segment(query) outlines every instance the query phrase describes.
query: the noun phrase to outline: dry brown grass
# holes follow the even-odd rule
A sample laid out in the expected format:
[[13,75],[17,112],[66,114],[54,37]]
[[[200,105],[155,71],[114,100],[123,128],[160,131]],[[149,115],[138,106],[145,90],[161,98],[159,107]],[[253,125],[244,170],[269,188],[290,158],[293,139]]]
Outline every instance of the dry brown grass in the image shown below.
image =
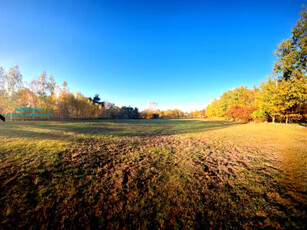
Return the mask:
[[161,120],[155,121],[84,122],[72,123],[11,124],[0,128],[1,144],[0,178],[1,192],[0,204],[3,208],[0,215],[1,227],[5,229],[19,227],[74,228],[81,227],[85,228],[132,229],[182,228],[189,229],[234,228],[253,228],[300,229],[306,227],[306,196],[307,192],[306,181],[306,129],[298,126],[263,124],[249,124],[243,125],[221,121],[195,120]]

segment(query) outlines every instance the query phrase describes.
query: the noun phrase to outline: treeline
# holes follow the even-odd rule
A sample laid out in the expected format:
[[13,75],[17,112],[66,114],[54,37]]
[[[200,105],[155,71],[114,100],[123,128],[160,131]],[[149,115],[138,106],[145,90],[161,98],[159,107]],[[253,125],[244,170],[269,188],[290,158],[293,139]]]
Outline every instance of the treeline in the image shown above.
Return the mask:
[[120,108],[111,103],[101,101],[97,93],[93,98],[84,96],[79,92],[74,93],[70,91],[65,80],[61,87],[57,85],[52,75],[49,76],[44,72],[29,83],[23,80],[18,66],[16,65],[8,70],[7,72],[0,66],[0,110],[1,114],[5,115],[9,113],[14,113],[15,109],[26,108],[35,108],[44,109],[44,111],[52,114],[51,119],[64,119],[99,118],[109,118],[113,119],[118,118],[123,118],[127,119],[132,118],[139,118],[139,113],[138,108],[127,107],[125,106]]
[[53,115],[47,119],[73,119],[96,118],[121,119],[135,119],[142,118],[146,119],[163,118],[201,118],[205,117],[205,110],[195,111],[189,113],[185,113],[178,109],[162,111],[160,110],[146,110],[139,112],[138,108],[133,108],[129,106],[118,107],[112,103],[102,101],[98,94],[93,97],[85,97],[79,92],[71,92],[68,87],[66,82],[64,81],[61,87],[56,83],[52,75],[49,76],[44,72],[29,83],[23,80],[19,67],[17,65],[10,68],[7,72],[0,66],[0,113],[4,115],[15,113],[15,109],[36,108],[42,109],[49,114]]
[[185,112],[182,111],[178,109],[168,110],[161,110],[157,109],[159,110],[145,110],[141,112],[140,117],[145,119],[164,118],[204,118],[206,117],[205,110],[196,110],[189,113]]
[[[139,113],[139,109],[128,106],[119,107],[112,103],[102,101],[98,94],[93,97],[86,97],[81,94],[81,92],[71,92],[68,87],[67,83],[64,81],[61,87],[55,81],[52,75],[49,76],[44,72],[29,83],[23,80],[19,67],[17,65],[10,68],[7,72],[0,66],[0,113],[4,115],[16,113],[21,113],[14,110],[18,109],[33,108],[43,109],[45,113],[53,114],[46,119],[59,119],[63,120],[70,119],[98,118],[117,119],[135,119],[142,118],[146,119],[163,118],[205,118],[205,110],[195,111],[189,113],[185,113],[178,109],[162,111],[160,110],[145,110]],[[30,117],[24,116],[26,117],[17,117],[26,119]]]
[[261,82],[259,86],[252,89],[247,89],[247,87],[243,86],[224,92],[219,99],[214,99],[206,109],[206,115],[210,117],[223,117],[235,120],[241,120],[247,122],[253,120],[279,122],[306,121],[307,117],[307,29],[307,14],[305,6],[301,16],[296,25],[292,30],[292,37],[281,42],[274,54],[276,55],[278,59],[274,66],[273,73],[273,77],[268,77],[265,82]]

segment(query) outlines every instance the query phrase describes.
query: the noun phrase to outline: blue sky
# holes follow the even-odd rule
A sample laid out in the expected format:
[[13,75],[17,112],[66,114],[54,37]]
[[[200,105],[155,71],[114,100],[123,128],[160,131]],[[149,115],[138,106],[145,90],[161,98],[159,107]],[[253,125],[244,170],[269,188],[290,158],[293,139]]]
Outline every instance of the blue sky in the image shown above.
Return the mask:
[[225,91],[243,85],[250,87],[264,79],[271,73],[275,58],[273,53],[278,43],[291,36],[291,29],[297,21],[304,2],[300,0],[276,1],[225,1],[132,1],[41,1],[1,0],[0,5],[0,65],[6,69],[18,63],[25,80],[29,81],[44,71],[53,75],[59,84],[66,80],[71,91],[80,91],[86,96],[92,96],[97,92],[103,98],[119,106],[130,105],[144,109],[148,107],[148,101],[155,100],[159,109],[178,108],[187,111],[204,108],[214,97],[218,97]]

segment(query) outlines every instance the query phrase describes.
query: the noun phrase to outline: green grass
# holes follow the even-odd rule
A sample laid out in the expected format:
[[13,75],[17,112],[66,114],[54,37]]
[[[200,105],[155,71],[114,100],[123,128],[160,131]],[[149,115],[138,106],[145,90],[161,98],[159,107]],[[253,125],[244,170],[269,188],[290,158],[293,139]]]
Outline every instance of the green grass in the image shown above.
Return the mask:
[[181,228],[277,228],[298,229],[306,227],[307,189],[307,129],[297,125],[267,124],[241,124],[218,120],[183,120],[101,120],[69,122],[15,122],[1,123],[0,128],[0,216],[0,228],[6,229],[19,227],[50,228],[127,228],[151,229],[166,228],[176,229]]

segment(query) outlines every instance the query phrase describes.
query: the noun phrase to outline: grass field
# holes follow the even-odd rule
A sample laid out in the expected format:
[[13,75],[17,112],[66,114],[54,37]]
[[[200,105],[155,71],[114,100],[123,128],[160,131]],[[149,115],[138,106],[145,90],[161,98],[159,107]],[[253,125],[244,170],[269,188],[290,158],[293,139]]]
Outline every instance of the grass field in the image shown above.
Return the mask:
[[211,120],[183,120],[134,120],[26,123],[14,122],[0,124],[0,229],[7,229],[19,227],[50,228],[68,228],[84,227],[114,229],[150,229],[169,228],[173,229],[248,228],[265,228],[306,229],[307,217],[307,129],[299,126],[276,124],[243,124]]

